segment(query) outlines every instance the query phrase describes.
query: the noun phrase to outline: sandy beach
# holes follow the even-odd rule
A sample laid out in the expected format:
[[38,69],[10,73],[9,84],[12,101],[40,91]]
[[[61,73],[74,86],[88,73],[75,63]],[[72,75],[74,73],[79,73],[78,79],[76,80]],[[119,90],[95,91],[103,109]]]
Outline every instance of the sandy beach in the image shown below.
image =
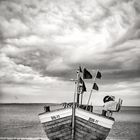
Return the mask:
[[[39,140],[39,139],[43,140],[47,140],[47,138],[37,115],[43,111],[43,104],[21,104],[19,105],[0,105],[0,139],[3,140],[5,139],[10,140],[16,139],[19,140]],[[107,140],[139,140],[140,136],[139,129],[140,131],[140,117],[139,119],[140,113],[140,108],[138,107],[133,107],[129,108],[127,107],[123,107],[120,113],[114,114],[114,116],[116,119],[116,121],[114,125],[107,138]]]

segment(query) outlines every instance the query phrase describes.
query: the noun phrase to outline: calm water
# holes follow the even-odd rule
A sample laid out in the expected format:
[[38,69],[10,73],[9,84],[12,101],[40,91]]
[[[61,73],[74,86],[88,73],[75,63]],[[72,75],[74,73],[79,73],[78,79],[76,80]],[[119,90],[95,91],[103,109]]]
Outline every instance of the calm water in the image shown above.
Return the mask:
[[[4,105],[0,105],[0,135],[1,139],[5,137],[7,137],[14,138],[12,137],[21,138],[30,138],[28,137],[37,138],[46,138],[46,136],[40,123],[38,118],[38,114],[42,112],[43,112],[43,104],[26,104],[10,105],[6,104]],[[139,140],[140,138],[140,132],[139,134],[140,128],[140,107],[122,107],[122,110],[118,113],[114,113],[114,117],[116,121],[108,137],[108,139],[114,140]],[[93,109],[98,112],[102,112],[100,107],[97,107]]]

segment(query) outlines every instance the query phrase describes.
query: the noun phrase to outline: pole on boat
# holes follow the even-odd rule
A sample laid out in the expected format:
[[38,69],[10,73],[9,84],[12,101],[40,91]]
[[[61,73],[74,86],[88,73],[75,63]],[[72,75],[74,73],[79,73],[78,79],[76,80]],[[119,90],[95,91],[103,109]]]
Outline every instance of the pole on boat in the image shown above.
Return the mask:
[[81,93],[81,103],[80,103],[82,106],[83,97],[83,93]]
[[76,84],[77,82],[75,80],[75,86],[74,99],[72,109],[72,140],[74,140],[75,132],[75,105],[76,91],[77,88]]
[[[91,90],[87,104],[88,107],[90,101],[93,90],[92,88]],[[98,69],[97,71],[93,81],[95,82],[96,80],[96,75],[97,77]]]
[[89,103],[93,90],[91,89],[89,97],[87,104],[88,107]]
[[80,95],[79,91],[80,93],[79,89],[80,91],[79,87],[79,84],[80,72],[78,68],[77,70],[77,104],[79,104]]
[[74,99],[72,109],[72,140],[75,140],[75,110],[76,106],[75,102],[76,96],[77,94],[77,103],[79,103],[79,95],[78,97],[79,89],[79,70],[77,70],[77,78],[75,82],[75,86]]

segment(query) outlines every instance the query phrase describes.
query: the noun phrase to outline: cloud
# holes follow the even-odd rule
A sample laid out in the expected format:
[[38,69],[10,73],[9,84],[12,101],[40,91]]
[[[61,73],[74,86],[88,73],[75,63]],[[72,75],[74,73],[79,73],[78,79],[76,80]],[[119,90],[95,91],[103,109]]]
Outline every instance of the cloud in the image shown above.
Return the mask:
[[[15,37],[26,34],[27,30],[28,32],[28,27],[23,23],[19,20],[15,19],[12,19],[9,21],[2,18],[0,20],[4,22],[1,22],[0,27],[2,31],[3,36],[6,37],[10,37],[8,38],[12,37]],[[8,32],[5,32],[6,31]]]
[[[1,83],[12,84],[19,84],[23,85],[27,83],[39,85],[48,83],[49,86],[63,81],[65,82],[74,77],[74,71],[79,64],[86,67],[90,70],[100,69],[104,75],[105,85],[109,87],[112,80],[114,83],[125,82],[129,80],[139,80],[140,76],[139,74],[140,66],[139,60],[140,58],[139,47],[140,27],[139,25],[140,21],[139,2],[134,0],[105,0],[107,1],[102,0],[94,1],[86,0],[80,1],[76,0],[68,1],[63,0],[57,1],[58,0],[48,1],[43,0],[41,1],[36,0],[22,1],[15,0],[13,1],[1,1],[0,4],[0,52],[1,62],[0,64],[1,68],[0,73]],[[68,87],[63,83],[64,87]]]
[[22,65],[22,64],[17,65],[16,63],[15,63],[8,57],[3,54],[1,54],[0,57],[0,83],[2,84],[6,83],[5,84],[9,83],[10,84],[24,84],[28,85],[29,84],[33,85],[40,84],[47,84],[51,83],[56,80],[55,79],[48,77],[42,77],[42,75],[38,73],[38,72],[31,69],[30,67]]
[[[109,51],[109,53],[112,48],[107,47],[113,44],[117,46],[123,43],[121,40],[126,41],[125,36],[129,37],[130,33],[137,29],[134,24],[132,28],[130,22],[125,23],[124,18],[134,21],[135,15],[135,9],[133,6],[133,2],[126,1],[120,2],[110,0],[106,2],[100,1],[89,2],[85,1],[81,2],[73,1],[66,3],[63,1],[54,4],[54,2],[47,2],[47,8],[45,7],[46,3],[45,1],[39,2],[37,1],[33,2],[29,1],[29,2],[22,1],[21,3],[17,1],[13,2],[9,6],[7,2],[3,2],[3,3],[0,9],[4,11],[2,15],[3,21],[1,24],[2,27],[3,39],[6,45],[2,49],[1,51],[7,53],[8,55],[17,51],[17,58],[12,58],[18,63],[23,63],[34,68],[37,63],[37,67],[42,68],[43,73],[47,73],[46,69],[52,68],[55,72],[55,67],[51,67],[52,64],[57,65],[69,67],[76,64],[81,63],[83,64],[97,66],[97,62],[102,65],[107,60],[111,58],[103,52]],[[118,61],[122,61],[120,56],[118,56],[115,51],[112,57],[114,60],[117,55],[117,59],[110,62],[109,69],[113,63]],[[45,54],[41,57],[35,55],[44,51]],[[22,13],[20,17],[18,13],[21,9],[23,13]],[[72,9],[68,8],[71,4]],[[135,35],[138,36],[138,31]],[[34,60],[29,60],[30,57]],[[115,28],[111,28],[112,25]],[[117,37],[118,41],[115,41]],[[33,52],[37,52],[34,55]],[[8,21],[8,16],[10,18]],[[42,58],[43,62],[41,64]]]
[[140,25],[140,17],[137,17],[139,18],[135,20],[134,23],[135,24],[131,24],[133,25],[126,31],[126,33],[122,36],[115,42],[114,43],[113,45],[115,46],[125,43],[126,41],[139,39]]

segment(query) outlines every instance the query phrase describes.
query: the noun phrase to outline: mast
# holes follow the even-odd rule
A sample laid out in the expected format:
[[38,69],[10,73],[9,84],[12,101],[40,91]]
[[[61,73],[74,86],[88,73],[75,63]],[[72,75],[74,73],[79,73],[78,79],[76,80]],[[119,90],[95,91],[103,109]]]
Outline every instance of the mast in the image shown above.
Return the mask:
[[80,75],[80,71],[81,70],[77,69],[77,104],[79,104],[80,97],[80,93],[79,82]]
[[81,103],[80,103],[82,106],[83,97],[83,93],[81,93]]
[[75,109],[76,107],[75,100],[77,94],[77,104],[79,104],[79,94],[80,96],[79,91],[79,82],[80,72],[78,68],[77,73],[77,77],[75,81],[75,86],[74,99],[72,109],[72,140],[75,140]]

